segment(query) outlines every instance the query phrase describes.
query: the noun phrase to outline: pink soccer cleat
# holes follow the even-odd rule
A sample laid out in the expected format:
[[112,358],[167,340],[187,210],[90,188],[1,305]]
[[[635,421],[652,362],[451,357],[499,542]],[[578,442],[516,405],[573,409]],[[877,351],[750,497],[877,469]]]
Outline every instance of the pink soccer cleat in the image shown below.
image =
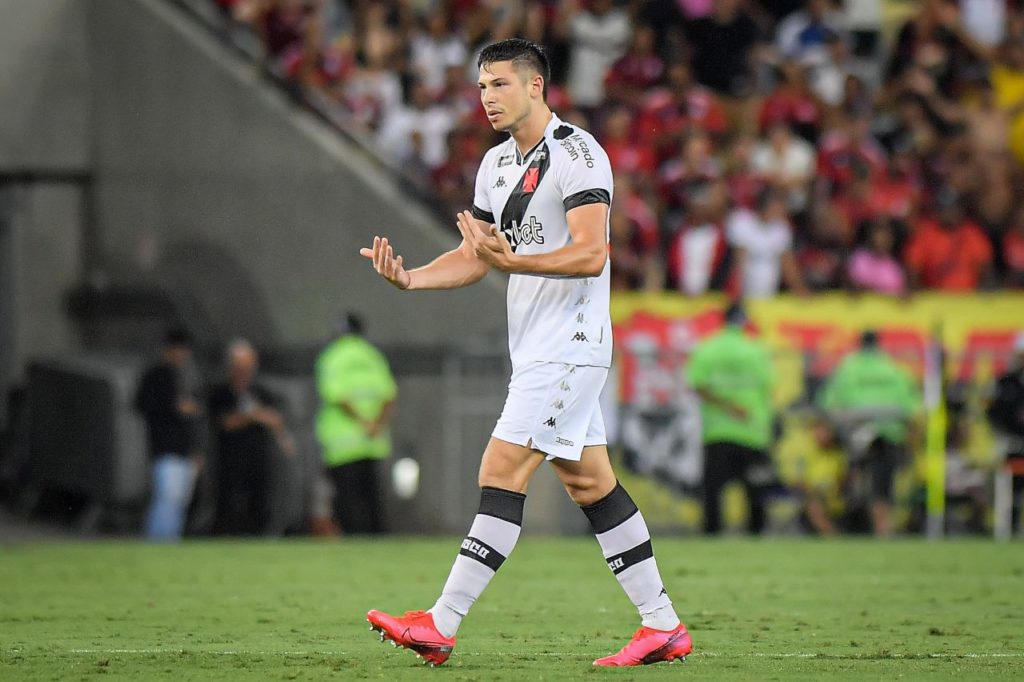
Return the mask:
[[642,627],[637,630],[630,641],[617,653],[594,661],[592,665],[606,667],[633,666],[682,660],[692,651],[692,640],[684,625],[681,624],[671,631],[665,631]]
[[431,614],[423,611],[408,611],[402,616],[395,616],[372,609],[366,614],[372,630],[379,632],[381,641],[391,641],[394,646],[401,646],[412,650],[431,667],[439,666],[449,658],[455,645],[456,637],[444,637],[436,628]]

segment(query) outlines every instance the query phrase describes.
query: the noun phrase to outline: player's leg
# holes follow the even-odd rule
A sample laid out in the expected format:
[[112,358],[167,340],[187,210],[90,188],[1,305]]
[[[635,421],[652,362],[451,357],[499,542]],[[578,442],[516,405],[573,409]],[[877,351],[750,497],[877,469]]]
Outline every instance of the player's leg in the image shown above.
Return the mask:
[[[675,612],[657,566],[649,531],[641,513],[625,489],[618,481],[612,468],[605,441],[603,419],[596,398],[584,428],[583,446],[577,461],[565,456],[551,459],[555,471],[570,497],[581,507],[591,524],[608,566],[640,614],[643,626],[636,632],[633,639],[617,654],[595,661],[596,665],[634,665],[672,660],[686,656],[692,648],[690,637]],[[600,391],[603,380],[596,387],[596,392]]]
[[479,476],[481,496],[478,512],[464,541],[439,598],[430,612],[439,631],[447,637],[454,636],[462,620],[513,549],[519,537],[528,483],[531,477],[543,460],[542,454],[529,448],[492,437],[482,459]]
[[575,462],[561,459],[551,460],[555,470],[569,495],[580,507],[590,522],[607,563],[629,598],[637,608],[644,626],[661,630],[671,630],[680,624],[659,572],[648,528],[642,514],[625,489],[618,481],[611,466],[606,446],[599,445],[584,448],[580,460]]
[[439,599],[429,611],[411,611],[402,616],[394,616],[375,610],[370,611],[367,617],[372,629],[379,631],[382,638],[415,651],[431,665],[440,665],[450,656],[455,644],[455,635],[462,619],[483,591],[514,547],[519,537],[528,481],[543,459],[542,455],[525,446],[518,445],[492,437],[482,459],[479,480],[482,488],[479,510],[455,560]]
[[590,521],[606,562],[641,616],[642,625],[624,647],[616,653],[593,661],[596,666],[633,666],[683,658],[692,651],[692,641],[686,628],[680,621],[673,607],[658,568],[646,522],[630,496],[614,476],[605,446],[585,447],[579,462],[552,460],[555,469],[572,499],[579,504]]

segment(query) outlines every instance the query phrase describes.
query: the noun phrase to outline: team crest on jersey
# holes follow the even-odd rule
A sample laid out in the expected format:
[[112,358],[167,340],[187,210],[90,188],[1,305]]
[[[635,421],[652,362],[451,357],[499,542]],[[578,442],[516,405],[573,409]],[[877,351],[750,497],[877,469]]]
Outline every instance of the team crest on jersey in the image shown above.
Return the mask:
[[531,193],[536,190],[539,180],[539,167],[528,168],[523,178],[522,191],[525,193]]

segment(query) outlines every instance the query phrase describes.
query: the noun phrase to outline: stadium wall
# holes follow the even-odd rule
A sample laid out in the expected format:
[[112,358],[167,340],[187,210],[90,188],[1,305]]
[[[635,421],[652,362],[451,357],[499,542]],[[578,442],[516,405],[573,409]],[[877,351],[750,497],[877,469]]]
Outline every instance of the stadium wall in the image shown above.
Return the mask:
[[84,188],[60,179],[87,171],[89,156],[88,131],[90,72],[87,60],[85,21],[87,5],[79,0],[0,0],[0,134],[0,374],[0,425],[5,421],[8,386],[24,378],[23,367],[31,357],[63,354],[75,347],[74,333],[64,313],[63,292],[80,278]]
[[505,330],[502,282],[497,277],[467,291],[400,295],[372,276],[358,249],[376,234],[390,235],[409,263],[420,264],[458,243],[453,234],[438,229],[435,218],[408,202],[400,186],[355,146],[347,143],[261,78],[257,70],[163,0],[91,0],[88,23],[91,64],[95,78],[91,140],[97,184],[98,248],[105,269],[115,277],[140,277],[154,281],[199,305],[213,328],[205,334],[220,339],[243,334],[263,344],[304,345],[324,340],[339,312],[352,308],[367,317],[373,338],[384,343],[456,344],[468,336],[500,341]]
[[0,169],[83,168],[89,163],[87,128],[90,80],[86,51],[86,34],[84,30],[87,4],[78,0],[0,0],[0,102]]

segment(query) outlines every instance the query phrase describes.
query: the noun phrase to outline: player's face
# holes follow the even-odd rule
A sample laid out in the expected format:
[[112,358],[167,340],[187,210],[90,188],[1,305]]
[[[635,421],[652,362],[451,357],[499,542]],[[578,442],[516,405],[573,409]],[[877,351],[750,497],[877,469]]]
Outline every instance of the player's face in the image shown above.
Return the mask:
[[479,84],[482,104],[489,121],[495,130],[513,132],[530,115],[533,98],[541,91],[543,79],[539,75],[517,70],[511,61],[503,61],[483,65],[479,71]]

